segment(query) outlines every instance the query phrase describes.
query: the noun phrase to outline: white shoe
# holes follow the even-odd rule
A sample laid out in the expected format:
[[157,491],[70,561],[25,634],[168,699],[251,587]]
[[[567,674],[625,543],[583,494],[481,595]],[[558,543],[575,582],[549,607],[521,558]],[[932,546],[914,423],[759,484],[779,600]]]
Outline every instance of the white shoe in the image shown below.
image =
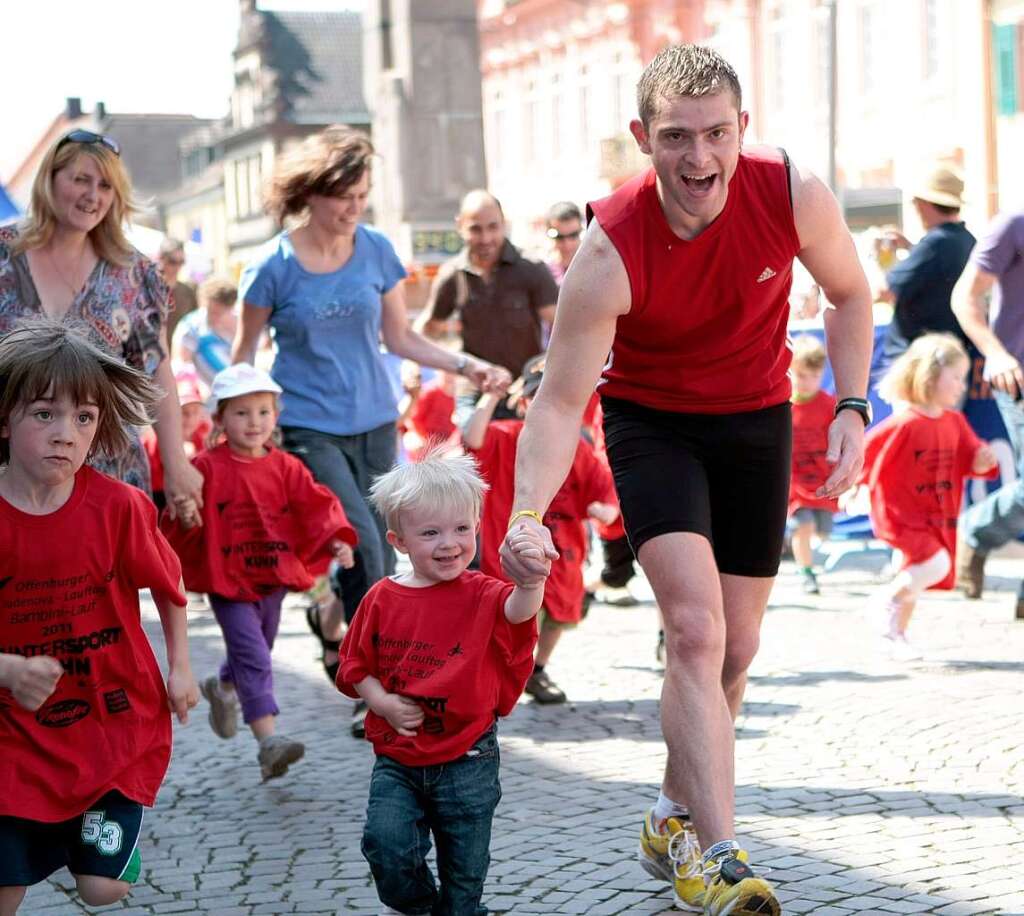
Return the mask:
[[915,661],[923,659],[922,653],[911,644],[904,633],[887,634],[886,638],[890,645],[890,654],[893,659],[899,661]]
[[401,912],[390,907],[385,905],[381,911],[379,916],[405,916]]

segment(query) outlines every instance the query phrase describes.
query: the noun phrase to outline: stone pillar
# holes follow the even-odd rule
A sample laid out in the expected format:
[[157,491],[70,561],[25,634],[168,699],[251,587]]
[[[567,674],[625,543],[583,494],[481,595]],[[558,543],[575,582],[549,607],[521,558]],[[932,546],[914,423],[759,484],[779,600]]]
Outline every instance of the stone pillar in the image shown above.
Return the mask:
[[364,90],[372,118],[373,141],[379,157],[374,174],[375,224],[390,237],[404,262],[435,266],[459,249],[461,244],[452,223],[460,199],[469,189],[486,186],[476,0],[367,0],[364,13]]

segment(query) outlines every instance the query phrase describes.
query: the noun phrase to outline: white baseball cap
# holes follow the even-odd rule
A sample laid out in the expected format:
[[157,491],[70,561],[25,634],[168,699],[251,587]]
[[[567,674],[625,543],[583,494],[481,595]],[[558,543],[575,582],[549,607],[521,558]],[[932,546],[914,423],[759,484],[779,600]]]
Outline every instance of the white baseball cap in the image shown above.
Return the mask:
[[222,370],[212,379],[210,405],[215,411],[221,401],[251,393],[266,392],[281,395],[282,389],[266,371],[245,363],[238,363]]

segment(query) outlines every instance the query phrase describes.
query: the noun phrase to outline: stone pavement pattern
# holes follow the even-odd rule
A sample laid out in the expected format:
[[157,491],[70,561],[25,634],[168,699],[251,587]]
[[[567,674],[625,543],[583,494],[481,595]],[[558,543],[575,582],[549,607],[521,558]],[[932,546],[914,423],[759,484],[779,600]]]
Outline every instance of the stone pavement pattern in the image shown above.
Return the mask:
[[[823,575],[821,599],[806,598],[790,565],[773,593],[737,734],[738,829],[756,864],[768,865],[787,914],[1024,914],[1024,621],[1013,622],[1011,580],[997,580],[984,601],[967,603],[950,594],[928,595],[911,627],[928,660],[908,665],[885,660],[861,613],[878,581],[863,571]],[[108,911],[129,914],[374,914],[380,910],[359,843],[372,755],[369,746],[348,736],[349,702],[332,690],[315,659],[315,646],[302,618],[300,596],[292,596],[275,653],[281,731],[307,742],[307,756],[282,779],[261,786],[250,734],[223,742],[210,733],[202,700],[187,728],[175,727],[175,754],[155,810],[146,816],[142,879],[128,899]],[[497,914],[652,914],[673,912],[667,886],[649,880],[634,861],[642,809],[655,799],[665,755],[657,716],[662,674],[654,661],[655,608],[647,603],[631,610],[595,605],[583,628],[563,639],[551,671],[573,701],[560,709],[523,702],[501,726],[504,798],[497,813],[485,903]],[[47,914],[84,913],[66,870],[31,891],[21,912]],[[191,640],[197,678],[214,671],[221,652],[221,636],[209,611],[192,615]],[[157,617],[148,606],[145,620],[155,642],[160,639]],[[1001,560],[992,569],[1008,576],[1024,562]]]

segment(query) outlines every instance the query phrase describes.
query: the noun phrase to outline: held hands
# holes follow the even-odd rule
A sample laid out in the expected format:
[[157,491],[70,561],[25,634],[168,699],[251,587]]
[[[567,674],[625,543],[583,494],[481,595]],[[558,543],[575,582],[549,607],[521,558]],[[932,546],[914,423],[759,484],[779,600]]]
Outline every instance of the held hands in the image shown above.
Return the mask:
[[508,370],[501,366],[496,366],[467,355],[467,362],[462,372],[463,376],[467,378],[479,389],[485,393],[504,394],[513,380]]
[[172,669],[167,680],[167,691],[170,710],[174,712],[180,723],[184,724],[188,722],[188,711],[197,705],[199,697],[199,692],[197,684],[189,667],[183,668],[179,666]]
[[333,540],[329,546],[330,551],[337,560],[340,566],[345,569],[351,569],[354,565],[354,553],[352,547],[348,543],[338,540]]
[[841,410],[829,426],[826,460],[834,469],[823,485],[817,489],[816,496],[826,498],[837,497],[853,486],[863,465],[864,435],[864,423],[862,417],[854,410]]
[[8,687],[18,705],[29,711],[36,711],[52,695],[64,671],[59,661],[51,656],[36,656],[28,658],[11,655],[6,658],[10,665],[11,671]]
[[559,555],[553,544],[549,529],[528,517],[523,517],[510,527],[500,547],[500,554],[502,566],[508,576],[520,588],[535,588],[543,585],[550,572],[552,560],[558,559]]
[[384,718],[399,735],[406,737],[415,737],[416,729],[422,724],[424,717],[423,711],[416,702],[398,694],[388,693],[373,705],[373,711],[378,715]]
[[[165,468],[165,491],[168,511],[171,519],[181,518],[186,527],[192,527],[203,524],[198,509],[202,509],[203,501],[202,496],[203,476],[191,463],[187,461],[182,453],[181,461],[170,467]],[[186,518],[192,519],[191,523],[185,522]]]

